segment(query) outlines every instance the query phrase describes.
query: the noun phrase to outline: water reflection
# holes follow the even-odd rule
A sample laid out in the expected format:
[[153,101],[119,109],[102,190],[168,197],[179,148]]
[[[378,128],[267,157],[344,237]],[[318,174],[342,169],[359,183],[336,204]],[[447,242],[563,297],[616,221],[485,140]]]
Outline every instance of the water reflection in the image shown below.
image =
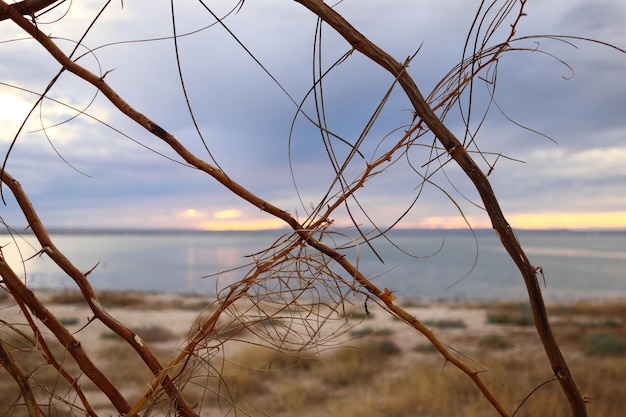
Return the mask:
[[[223,273],[217,278],[202,278],[248,263],[246,256],[260,249],[265,239],[244,239],[238,234],[111,234],[65,234],[52,237],[61,252],[80,270],[87,271],[97,266],[87,277],[95,288],[187,292],[216,292],[216,285],[222,287],[241,278],[245,270]],[[39,244],[31,234],[13,239],[10,235],[0,235],[0,242],[3,246],[2,252],[7,262],[30,288],[75,288],[72,280],[45,255],[37,256]]]
[[195,246],[191,245],[187,245],[187,257],[186,255],[187,262],[187,280],[186,278],[187,285],[187,289],[190,291],[193,287],[194,282],[196,278],[196,255]]
[[[96,289],[213,293],[244,277],[254,259],[247,257],[270,246],[280,233],[248,232],[224,233],[205,233],[63,234],[53,236],[53,241],[78,269],[86,272],[98,265],[87,278]],[[365,247],[358,254],[359,267],[365,275],[376,278],[375,283],[411,296],[454,298],[524,298],[525,290],[519,273],[493,233],[478,234],[478,245],[471,234],[447,233],[441,235],[416,231],[407,231],[393,235],[395,244],[412,254],[432,254],[434,248],[440,248],[436,255],[424,258],[410,258],[383,240],[374,243],[377,252],[385,261],[384,265]],[[520,238],[533,263],[545,268],[547,285],[545,296],[559,298],[626,297],[626,235],[551,235],[521,234]],[[0,235],[0,242],[5,259],[18,275],[32,288],[76,288],[75,283],[45,255],[38,256],[38,244],[31,234],[13,239],[10,235]],[[355,251],[345,250],[346,256],[356,262]]]

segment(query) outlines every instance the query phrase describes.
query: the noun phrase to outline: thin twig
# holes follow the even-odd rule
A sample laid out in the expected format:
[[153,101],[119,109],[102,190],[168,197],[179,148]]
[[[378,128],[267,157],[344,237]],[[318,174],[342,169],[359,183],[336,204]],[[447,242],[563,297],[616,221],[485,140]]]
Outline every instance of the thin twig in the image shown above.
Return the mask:
[[16,382],[19,387],[21,395],[24,400],[28,412],[31,417],[44,417],[45,415],[39,407],[36,400],[31,386],[29,382],[29,377],[24,373],[10,353],[5,347],[4,341],[0,340],[0,364],[6,369]]
[[[119,335],[138,352],[141,358],[155,375],[162,374],[163,367],[155,356],[145,344],[140,337],[106,312],[85,275],[72,264],[54,244],[25,193],[18,182],[4,170],[1,179],[11,190],[27,220],[29,225],[42,247],[42,252],[46,253],[66,274],[74,280],[94,314],[105,325]],[[130,406],[117,390],[100,370],[93,364],[85,353],[80,344],[54,316],[45,307],[26,286],[22,283],[2,257],[0,261],[0,273],[5,279],[7,286],[11,283],[11,294],[17,294],[35,313],[37,317],[43,317],[42,321],[49,327],[60,341],[78,362],[82,361],[84,371],[109,397],[118,410],[125,413],[130,410]],[[180,395],[168,376],[164,376],[162,381],[164,388],[181,414],[187,416],[197,416]]]
[[[549,360],[567,398],[574,416],[583,417],[587,415],[585,405],[553,334],[547,318],[547,313],[536,274],[536,268],[531,264],[512,229],[502,212],[498,201],[488,179],[461,143],[433,111],[426,101],[409,73],[403,69],[403,65],[381,49],[354,28],[331,7],[319,0],[295,0],[320,17],[338,32],[350,45],[398,78],[401,85],[411,102],[417,115],[422,119],[473,183],[480,195],[495,231],[507,251],[522,274],[528,292],[536,327]],[[493,404],[503,416],[508,414],[494,400]],[[412,317],[402,317],[410,321]]]
[[[24,0],[17,3],[11,4],[10,7],[18,13],[22,15],[33,16],[35,15],[35,13],[51,5],[56,2],[65,0]],[[10,15],[7,11],[0,10],[0,21],[8,19]]]

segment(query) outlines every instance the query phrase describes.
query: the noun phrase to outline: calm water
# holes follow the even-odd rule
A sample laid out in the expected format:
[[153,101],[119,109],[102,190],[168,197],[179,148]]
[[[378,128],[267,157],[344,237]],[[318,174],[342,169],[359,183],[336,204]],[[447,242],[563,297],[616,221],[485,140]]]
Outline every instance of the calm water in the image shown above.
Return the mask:
[[[60,250],[82,270],[87,271],[98,265],[89,277],[94,287],[102,289],[213,293],[242,275],[245,270],[226,273],[216,277],[203,277],[247,263],[245,256],[263,249],[279,236],[280,232],[210,232],[204,233],[135,233],[55,234],[53,239]],[[390,236],[394,243],[415,257],[401,253],[385,240],[376,240],[373,246],[386,263],[381,263],[366,246],[360,247],[358,260],[361,271],[370,277],[379,276],[374,282],[406,296],[449,299],[524,298],[525,291],[521,277],[492,231],[478,231],[476,237],[466,231],[397,231]],[[549,300],[564,300],[602,298],[626,298],[626,233],[520,232],[519,237],[533,264],[543,266],[546,277],[545,297]],[[23,263],[10,236],[0,235],[3,252],[11,265],[23,276],[26,267],[25,279],[31,288],[73,288],[73,283],[44,256],[37,256]],[[32,235],[18,241],[24,259],[30,257],[37,252]],[[354,261],[356,251],[352,249],[345,252]]]

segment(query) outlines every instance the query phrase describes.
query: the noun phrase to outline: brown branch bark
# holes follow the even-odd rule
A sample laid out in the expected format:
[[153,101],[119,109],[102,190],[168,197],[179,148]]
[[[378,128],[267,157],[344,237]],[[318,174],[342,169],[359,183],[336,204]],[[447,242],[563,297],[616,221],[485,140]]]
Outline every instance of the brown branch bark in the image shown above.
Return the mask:
[[34,25],[12,9],[6,2],[0,0],[0,13],[4,12],[8,14],[13,21],[41,44],[63,67],[94,86],[101,92],[125,115],[165,142],[180,156],[188,163],[210,175],[233,192],[260,209],[281,219],[295,230],[301,230],[300,224],[288,213],[258,197],[239,184],[233,181],[222,171],[196,156],[184,147],[175,137],[149,118],[132,107],[125,101],[100,77],[74,62],[46,35]]
[[[414,106],[415,112],[431,130],[475,185],[491,218],[493,227],[524,277],[535,319],[535,324],[555,373],[558,377],[576,416],[581,417],[586,415],[584,404],[551,332],[535,270],[527,258],[501,211],[497,200],[486,177],[457,139],[446,127],[427,104],[413,80],[404,69],[402,65],[371,42],[350,25],[330,7],[318,0],[296,0],[325,21],[336,30],[356,49],[390,72],[397,79]],[[4,1],[0,1],[0,12],[6,12],[12,20],[32,36],[66,69],[96,87],[124,114],[164,141],[187,162],[210,175],[234,193],[260,209],[281,219],[293,228],[303,241],[334,259],[369,291],[384,302],[392,311],[416,329],[426,335],[444,357],[468,375],[503,417],[508,415],[489,391],[475,372],[453,356],[441,342],[421,323],[395,304],[388,290],[382,291],[375,286],[338,252],[320,243],[288,213],[260,198],[229,178],[225,173],[189,152],[175,137],[125,102],[103,79],[83,68],[65,56],[52,40],[7,5]],[[132,344],[128,338],[133,334],[124,332],[119,323],[114,321],[108,323]],[[97,302],[91,308],[105,320],[109,319]],[[63,259],[57,259],[60,266],[71,269],[69,273],[76,274]],[[84,290],[87,298],[92,292]],[[84,287],[86,280],[78,284]]]
[[[225,173],[189,152],[176,138],[147,117],[133,108],[118,95],[104,80],[69,59],[56,45],[52,40],[24,18],[14,14],[10,18],[34,38],[67,70],[90,83],[106,96],[119,110],[153,134],[164,141],[187,162],[211,176],[234,193],[260,209],[284,221],[299,235],[303,242],[321,251],[336,261],[365,288],[372,294],[383,301],[392,311],[414,328],[424,334],[446,359],[467,374],[502,416],[509,416],[480,378],[479,374],[455,357],[447,348],[430,330],[415,318],[394,303],[387,291],[383,291],[374,285],[351,264],[343,255],[318,241],[306,230],[288,213],[260,198],[239,184],[231,180]],[[0,12],[5,3],[0,0]],[[35,224],[41,226],[40,222],[35,220]]]
[[466,364],[451,353],[449,349],[439,340],[431,330],[420,321],[394,302],[395,298],[387,288],[382,290],[365,277],[353,264],[346,259],[344,255],[325,245],[319,241],[311,237],[307,243],[311,246],[328,255],[339,264],[369,292],[379,299],[396,315],[412,327],[427,337],[430,342],[441,354],[444,358],[470,377],[477,387],[502,417],[508,417],[509,415],[480,377],[480,374]]
[[28,376],[23,371],[16,362],[9,351],[5,347],[4,343],[0,339],[0,364],[6,369],[16,382],[20,389],[20,392],[27,408],[28,412],[31,417],[44,417],[43,413],[37,404],[35,396],[30,385]]
[[14,298],[35,336],[38,347],[48,363],[56,369],[59,373],[70,385],[82,403],[87,415],[92,417],[96,417],[96,413],[86,397],[78,382],[78,378],[73,377],[56,359],[50,350],[46,341],[23,300],[18,297]]
[[320,0],[295,0],[321,18],[341,35],[354,48],[391,73],[398,81],[409,98],[417,115],[421,118],[473,183],[480,195],[493,227],[500,240],[523,276],[533,313],[535,325],[553,370],[559,381],[571,407],[574,416],[583,417],[587,415],[585,405],[558,345],[551,330],[535,268],[530,262],[502,212],[498,201],[487,177],[455,136],[437,116],[429,106],[412,78],[402,65],[359,32],[330,7]]
[[[36,12],[37,12],[51,5],[60,0],[24,0],[17,3],[11,4],[10,7],[16,12],[22,15],[34,16]],[[5,11],[0,11],[0,22],[9,18],[9,12]]]
[[91,360],[84,350],[81,344],[63,325],[54,314],[49,311],[37,298],[32,291],[28,289],[5,261],[4,257],[0,256],[0,274],[3,278],[3,282],[14,297],[20,297],[33,313],[54,335],[57,339],[73,358],[84,373],[109,399],[119,412],[127,412],[130,408],[130,406],[118,390]]
[[[248,292],[260,274],[271,267],[274,262],[267,262],[258,265],[253,274],[245,279],[231,285],[228,293],[220,302],[219,308],[208,317],[198,328],[193,335],[189,338],[189,342],[182,348],[177,356],[171,359],[165,368],[170,370],[178,366],[177,373],[173,378],[174,379],[183,374],[187,363],[197,348],[215,328],[221,315],[231,306],[239,300],[248,296]],[[137,401],[125,417],[135,417],[143,405],[148,401],[150,396],[156,391],[160,382],[160,376],[157,376],[153,382],[149,385],[148,389]],[[298,240],[290,245],[275,256],[275,258],[279,259],[286,255],[301,242]],[[216,344],[215,349],[220,348],[220,344]]]
[[[73,265],[55,246],[20,184],[5,171],[1,173],[1,181],[10,188],[27,220],[29,225],[42,247],[42,251],[46,253],[68,276],[74,280],[94,314],[100,321],[131,345],[150,369],[154,375],[163,375],[164,370],[157,358],[136,334],[114,318],[102,307],[95,292],[84,274]],[[32,309],[36,305],[35,313],[39,312],[46,317],[52,316],[56,330],[55,335],[66,347],[80,344],[72,338],[68,339],[64,332],[65,328],[58,321],[36,298],[26,287],[20,288],[21,282],[3,259],[0,263],[0,272],[3,277],[5,272],[10,276],[12,273],[19,282],[13,282],[14,294],[19,294],[20,298]],[[99,370],[89,362],[84,362],[92,373],[84,372],[91,378],[102,379],[102,387],[94,380],[97,385],[106,392],[111,394],[110,398],[118,410],[125,413],[129,411],[130,406],[126,401]],[[167,375],[162,377],[162,385],[180,414],[184,416],[196,416]],[[83,361],[88,360],[81,348],[78,352]],[[47,326],[49,321],[43,321]]]

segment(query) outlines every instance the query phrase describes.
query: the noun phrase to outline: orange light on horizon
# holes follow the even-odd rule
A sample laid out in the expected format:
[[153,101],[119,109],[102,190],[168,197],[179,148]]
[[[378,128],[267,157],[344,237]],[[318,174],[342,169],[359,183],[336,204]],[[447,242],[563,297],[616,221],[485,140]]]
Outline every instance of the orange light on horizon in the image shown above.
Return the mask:
[[[531,229],[535,230],[558,229],[570,229],[574,230],[593,229],[626,229],[626,211],[614,212],[562,213],[541,213],[505,214],[508,221],[514,229]],[[275,218],[251,219],[245,218],[242,213],[237,210],[224,210],[214,214],[213,219],[205,220],[197,224],[201,230],[228,231],[234,231],[238,230],[245,231],[279,229],[287,226],[282,220]],[[399,228],[408,229],[412,228],[427,229],[463,229],[468,227],[468,222],[471,227],[476,229],[492,227],[487,216],[481,217],[469,216],[465,218],[458,216],[437,216],[424,218],[412,223],[403,223]],[[337,220],[334,225],[348,227],[351,225]]]
[[[518,229],[544,230],[549,229],[572,229],[576,230],[591,229],[626,229],[626,211],[618,212],[599,212],[577,213],[542,213],[504,214],[513,228]],[[465,218],[458,216],[437,216],[424,218],[412,223],[403,223],[400,228],[439,229],[463,229],[468,227],[468,223],[474,229],[489,228],[493,227],[487,216],[481,217],[469,216]]]
[[214,213],[214,218],[217,219],[221,220],[232,219],[240,218],[242,216],[242,212],[240,210],[236,209],[228,209],[224,210],[221,210]]
[[526,229],[622,229],[626,228],[626,211],[618,212],[599,212],[577,213],[544,213],[522,214],[516,214],[508,216],[509,223],[515,228]]
[[267,219],[236,220],[211,220],[203,222],[201,225],[201,230],[220,231],[249,231],[260,230],[279,229],[285,227],[286,224],[282,220],[274,218]]
[[427,217],[413,223],[403,223],[401,227],[408,229],[412,228],[419,229],[463,229],[468,227],[468,223],[474,228],[489,228],[490,224],[483,219],[479,219],[471,217],[465,219],[460,216],[451,216],[447,217],[443,216],[437,216],[433,217]]

